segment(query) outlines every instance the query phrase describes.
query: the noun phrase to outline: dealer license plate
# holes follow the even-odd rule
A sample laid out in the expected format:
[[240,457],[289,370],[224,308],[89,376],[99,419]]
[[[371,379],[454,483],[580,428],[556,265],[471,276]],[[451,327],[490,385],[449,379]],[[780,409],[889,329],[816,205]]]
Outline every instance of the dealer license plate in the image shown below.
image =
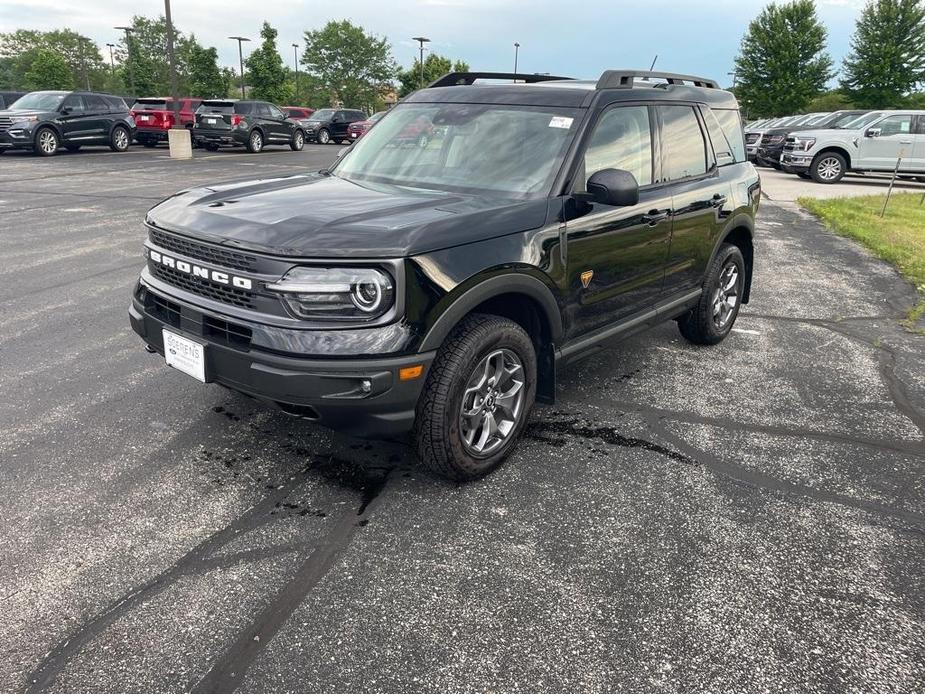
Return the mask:
[[205,349],[204,345],[176,334],[163,328],[163,339],[165,359],[167,364],[193,377],[202,382],[206,382],[205,373]]

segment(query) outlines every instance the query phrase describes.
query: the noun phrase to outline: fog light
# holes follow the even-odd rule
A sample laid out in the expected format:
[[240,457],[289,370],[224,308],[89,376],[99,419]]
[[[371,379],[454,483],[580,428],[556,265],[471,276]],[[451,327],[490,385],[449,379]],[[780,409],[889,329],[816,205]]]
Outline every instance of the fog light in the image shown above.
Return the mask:
[[371,380],[367,379],[363,379],[360,384],[360,390],[365,393],[369,393],[372,389],[372,385]]

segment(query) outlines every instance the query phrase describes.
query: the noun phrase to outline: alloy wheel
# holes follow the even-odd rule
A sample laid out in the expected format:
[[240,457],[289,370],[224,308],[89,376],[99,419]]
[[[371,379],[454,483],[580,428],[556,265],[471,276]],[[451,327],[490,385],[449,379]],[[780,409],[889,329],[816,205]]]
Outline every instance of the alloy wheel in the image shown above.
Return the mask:
[[718,286],[713,295],[712,308],[713,322],[717,329],[722,330],[727,326],[737,307],[739,298],[739,271],[737,265],[733,262],[728,262],[720,273]]
[[126,131],[122,128],[117,128],[114,134],[114,142],[116,147],[121,151],[127,149],[129,145],[128,140],[128,135]]
[[50,130],[43,130],[39,136],[39,147],[44,154],[52,154],[57,150],[58,144],[56,135]]
[[817,166],[817,173],[819,177],[825,180],[834,180],[841,174],[841,163],[839,159],[835,157],[827,157],[822,159]]
[[300,132],[296,134],[296,147],[299,151],[303,148],[304,144],[304,135]]
[[254,152],[262,150],[262,137],[259,132],[256,131],[251,134],[251,147]]
[[318,140],[320,144],[327,145],[330,140],[329,134],[327,130],[321,130],[318,135]]
[[504,445],[522,417],[525,394],[524,368],[521,360],[516,353],[509,349],[497,349],[481,359],[468,380],[462,399],[459,419],[461,440],[466,451],[474,457],[481,458],[489,457]]

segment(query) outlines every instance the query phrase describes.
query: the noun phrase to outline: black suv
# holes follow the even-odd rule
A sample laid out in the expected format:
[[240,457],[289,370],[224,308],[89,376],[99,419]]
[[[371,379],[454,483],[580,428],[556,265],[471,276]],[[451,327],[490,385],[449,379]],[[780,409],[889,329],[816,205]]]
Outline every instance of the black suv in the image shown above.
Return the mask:
[[217,150],[221,145],[244,146],[249,152],[258,153],[267,145],[287,145],[296,152],[303,148],[305,141],[305,132],[300,124],[292,121],[276,106],[268,102],[227,99],[204,100],[196,112],[193,130],[193,142],[211,151]]
[[[746,158],[737,100],[710,80],[673,74],[606,71],[596,82],[535,75],[452,73],[403,100],[326,170],[313,174],[204,187],[179,193],[151,209],[147,216],[146,265],[135,288],[129,316],[134,330],[169,364],[204,382],[214,382],[276,405],[285,412],[365,437],[390,437],[413,429],[417,453],[433,470],[458,480],[481,476],[499,464],[521,434],[535,400],[553,402],[558,367],[658,322],[675,319],[682,335],[695,344],[716,344],[728,335],[742,303],[749,300],[753,262],[753,231],[759,200],[759,177]],[[423,118],[432,123],[434,136],[425,148],[407,144],[403,132]],[[491,77],[507,83],[475,84]]]
[[354,109],[333,109],[328,108],[316,110],[304,123],[307,137],[310,141],[316,141],[320,144],[337,143],[342,143],[349,140],[348,128],[353,123],[366,120],[367,116],[363,111]]
[[838,129],[869,111],[863,110],[841,110],[807,122],[799,126],[774,128],[764,131],[760,137],[756,158],[759,164],[777,169],[782,167],[781,160],[787,135],[791,133],[811,130],[828,129]]
[[24,95],[0,113],[0,151],[8,149],[29,149],[43,156],[53,156],[62,146],[73,153],[85,145],[108,145],[113,151],[124,152],[129,148],[135,133],[136,127],[128,107],[121,97],[100,93],[77,91],[37,91]]

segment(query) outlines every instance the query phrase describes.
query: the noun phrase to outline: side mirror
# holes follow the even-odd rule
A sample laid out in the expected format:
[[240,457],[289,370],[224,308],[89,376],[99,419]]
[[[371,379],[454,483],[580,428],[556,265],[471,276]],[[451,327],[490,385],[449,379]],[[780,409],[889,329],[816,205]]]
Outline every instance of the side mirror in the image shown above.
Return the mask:
[[343,120],[340,116],[336,115],[331,118],[331,122],[334,123],[339,123]]
[[595,202],[602,204],[614,206],[632,206],[639,203],[639,187],[634,175],[628,171],[616,169],[603,169],[593,174],[587,181],[587,191]]
[[72,108],[68,106],[63,106],[60,110],[61,115],[68,115],[72,112]]
[[878,127],[873,127],[868,129],[865,133],[865,137],[871,138],[880,137],[882,130]]

